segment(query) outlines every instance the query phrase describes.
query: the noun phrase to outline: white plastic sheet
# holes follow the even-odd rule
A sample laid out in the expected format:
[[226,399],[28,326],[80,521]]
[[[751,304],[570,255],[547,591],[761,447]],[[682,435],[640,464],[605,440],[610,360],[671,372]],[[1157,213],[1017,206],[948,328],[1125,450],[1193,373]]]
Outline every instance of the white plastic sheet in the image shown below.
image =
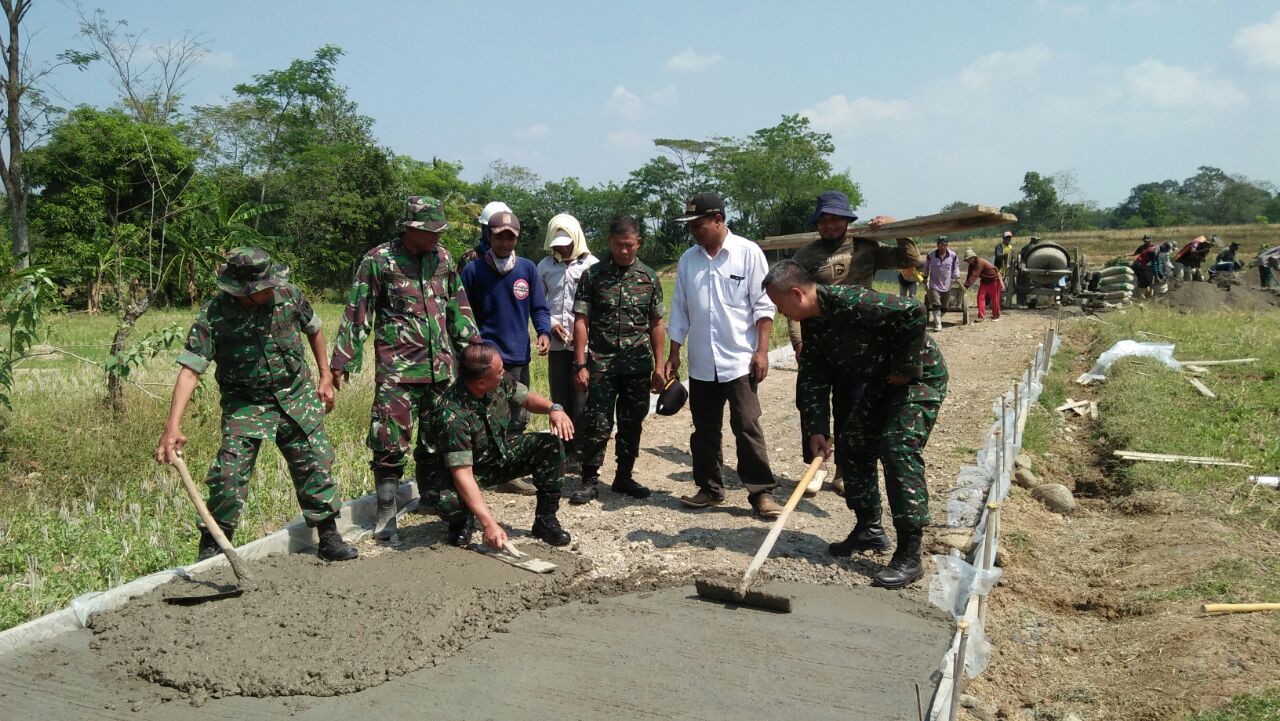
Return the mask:
[[1142,342],[1130,340],[1121,340],[1099,356],[1098,360],[1090,371],[1081,378],[1087,383],[1104,381],[1110,368],[1117,360],[1127,357],[1148,357],[1159,361],[1172,370],[1180,371],[1183,367],[1174,357],[1174,344],[1151,342]]

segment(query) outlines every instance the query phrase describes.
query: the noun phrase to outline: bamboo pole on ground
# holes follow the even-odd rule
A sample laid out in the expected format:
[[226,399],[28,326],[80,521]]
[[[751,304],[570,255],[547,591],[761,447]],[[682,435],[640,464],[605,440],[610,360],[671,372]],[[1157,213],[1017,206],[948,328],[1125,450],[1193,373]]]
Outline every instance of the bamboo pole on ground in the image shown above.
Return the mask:
[[962,690],[966,648],[969,634],[969,623],[966,619],[958,622],[958,629],[960,634],[956,656],[953,666],[951,701],[949,716],[950,721],[957,721]]

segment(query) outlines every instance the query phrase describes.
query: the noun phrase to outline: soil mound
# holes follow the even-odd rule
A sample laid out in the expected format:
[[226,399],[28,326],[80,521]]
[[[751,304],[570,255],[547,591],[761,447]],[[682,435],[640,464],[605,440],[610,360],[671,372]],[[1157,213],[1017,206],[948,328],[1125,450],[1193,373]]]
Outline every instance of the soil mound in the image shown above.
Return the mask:
[[1164,295],[1157,298],[1157,302],[1171,306],[1185,313],[1192,313],[1228,309],[1248,311],[1265,311],[1280,307],[1280,294],[1273,290],[1265,290],[1246,287],[1240,280],[1233,278],[1209,282],[1186,282]]

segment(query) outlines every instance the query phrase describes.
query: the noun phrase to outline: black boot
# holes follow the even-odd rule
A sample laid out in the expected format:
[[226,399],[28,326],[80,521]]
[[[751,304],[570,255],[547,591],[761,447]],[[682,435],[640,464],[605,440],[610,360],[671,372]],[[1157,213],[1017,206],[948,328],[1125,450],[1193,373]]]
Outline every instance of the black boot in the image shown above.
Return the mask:
[[618,459],[618,464],[611,490],[616,493],[628,495],[633,498],[640,499],[649,497],[651,493],[650,489],[640,484],[633,479],[632,475],[635,459]]
[[470,545],[475,528],[474,517],[469,511],[464,510],[455,514],[449,518],[446,542],[453,547],[463,548]]
[[889,564],[880,571],[872,580],[872,585],[889,589],[901,588],[919,579],[924,574],[920,553],[922,533],[919,529],[907,529],[896,525],[897,535],[897,545]]
[[549,493],[539,492],[537,498],[534,523],[531,530],[533,536],[553,546],[567,546],[571,541],[571,535],[562,528],[556,515],[560,499],[558,493]]
[[581,505],[597,499],[598,495],[598,467],[587,466],[583,468],[582,479],[582,488],[572,493],[569,498],[569,502],[574,505]]
[[375,541],[388,542],[396,538],[397,526],[396,518],[397,508],[397,493],[400,481],[398,473],[382,475],[375,473],[375,484],[377,504],[373,537]]
[[358,550],[352,545],[346,542],[336,528],[335,516],[322,521],[316,526],[319,537],[318,556],[327,561],[343,561],[358,558]]
[[[202,528],[200,531],[200,536],[198,550],[198,561],[203,561],[213,557],[223,552],[211,533]],[[228,528],[220,525],[220,526],[229,543],[234,535],[234,528]]]
[[879,507],[861,511],[855,510],[857,521],[853,529],[844,541],[829,544],[829,552],[832,556],[841,557],[849,557],[855,552],[866,550],[881,552],[889,549],[890,543],[881,524],[881,509]]

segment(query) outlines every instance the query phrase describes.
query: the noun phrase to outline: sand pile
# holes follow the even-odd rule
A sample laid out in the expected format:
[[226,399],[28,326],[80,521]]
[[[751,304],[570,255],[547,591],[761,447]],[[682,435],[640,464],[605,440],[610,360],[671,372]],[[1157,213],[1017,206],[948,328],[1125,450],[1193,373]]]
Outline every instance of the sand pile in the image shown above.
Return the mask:
[[1236,278],[1219,280],[1212,282],[1183,282],[1179,287],[1171,289],[1169,293],[1156,298],[1157,302],[1171,306],[1185,313],[1192,313],[1228,309],[1248,311],[1265,311],[1280,307],[1280,294],[1275,291],[1248,287]]

